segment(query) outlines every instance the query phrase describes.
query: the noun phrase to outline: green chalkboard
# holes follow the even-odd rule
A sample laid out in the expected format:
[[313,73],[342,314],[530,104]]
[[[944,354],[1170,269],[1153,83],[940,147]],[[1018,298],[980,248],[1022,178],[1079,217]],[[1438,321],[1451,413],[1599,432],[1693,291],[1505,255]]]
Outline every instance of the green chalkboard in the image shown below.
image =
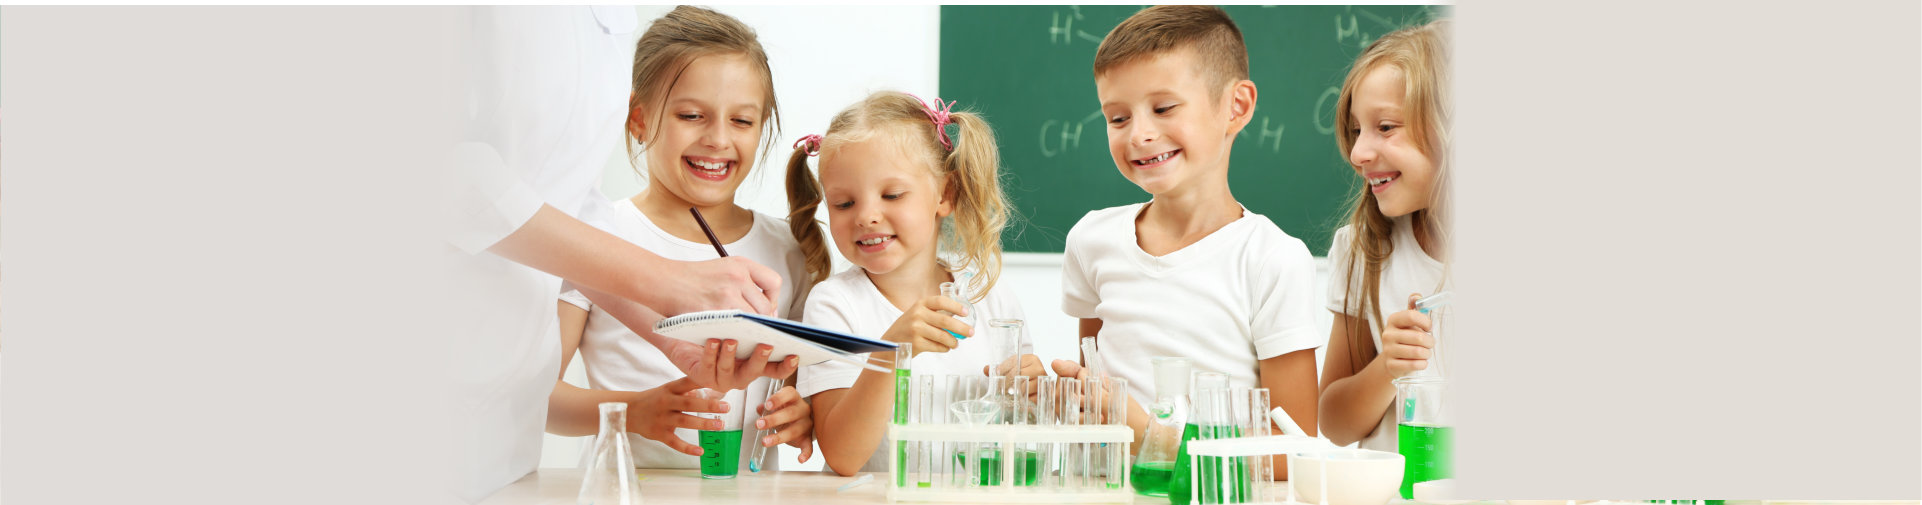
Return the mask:
[[[941,12],[939,95],[986,115],[997,132],[1007,191],[1023,219],[1003,235],[1007,251],[1062,252],[1067,231],[1088,211],[1149,200],[1150,196],[1123,178],[1110,159],[1092,76],[1093,55],[1105,33],[1142,6],[943,6]],[[1249,47],[1251,76],[1259,92],[1256,115],[1234,143],[1229,180],[1236,198],[1252,211],[1267,216],[1289,234],[1303,240],[1316,255],[1324,255],[1350,192],[1359,185],[1337,152],[1333,135],[1333,105],[1342,79],[1360,51],[1381,34],[1446,15],[1439,6],[1227,6]]]

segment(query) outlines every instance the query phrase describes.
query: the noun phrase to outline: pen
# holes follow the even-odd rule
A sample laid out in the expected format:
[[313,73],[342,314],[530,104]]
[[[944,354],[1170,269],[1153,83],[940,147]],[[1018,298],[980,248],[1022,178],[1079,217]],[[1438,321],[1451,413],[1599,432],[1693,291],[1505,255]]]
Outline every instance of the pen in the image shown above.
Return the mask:
[[717,252],[722,257],[729,257],[728,253],[726,252],[718,239],[702,216],[696,208],[690,207],[690,212],[693,216],[704,233]]

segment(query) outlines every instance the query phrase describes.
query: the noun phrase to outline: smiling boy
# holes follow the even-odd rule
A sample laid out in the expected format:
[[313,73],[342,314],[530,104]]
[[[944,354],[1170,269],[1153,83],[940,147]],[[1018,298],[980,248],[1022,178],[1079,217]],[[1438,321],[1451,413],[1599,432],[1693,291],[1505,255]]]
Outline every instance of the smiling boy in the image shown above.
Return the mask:
[[[1149,202],[1091,211],[1069,231],[1065,250],[1063,311],[1080,320],[1081,336],[1098,336],[1100,357],[1112,373],[1129,380],[1132,398],[1153,398],[1151,357],[1180,356],[1192,359],[1195,371],[1226,373],[1232,387],[1268,387],[1272,401],[1312,434],[1316,426],[1317,381],[1314,349],[1325,342],[1317,328],[1313,258],[1303,243],[1236,201],[1228,185],[1229,160],[1235,137],[1252,118],[1258,91],[1249,78],[1247,52],[1238,29],[1222,9],[1206,6],[1159,6],[1143,10],[1118,25],[1103,39],[1094,61],[1095,82],[1114,164],[1123,176],[1153,196]],[[1145,413],[1136,410],[1129,421],[1140,432],[1146,425]]]

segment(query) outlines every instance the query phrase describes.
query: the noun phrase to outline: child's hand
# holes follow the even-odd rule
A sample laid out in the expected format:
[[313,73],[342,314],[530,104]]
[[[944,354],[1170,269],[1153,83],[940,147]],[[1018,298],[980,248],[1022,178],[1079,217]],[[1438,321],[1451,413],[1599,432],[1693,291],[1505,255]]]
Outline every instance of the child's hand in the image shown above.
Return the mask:
[[772,428],[777,432],[758,441],[764,446],[771,447],[784,443],[802,450],[798,462],[806,462],[811,456],[813,448],[811,408],[791,385],[778,390],[767,402],[760,406],[758,412],[763,416],[755,423],[755,429],[762,430]]
[[990,370],[984,366],[984,375],[994,376],[996,370],[1005,375],[1040,377],[1046,375],[1046,371],[1037,356],[1032,354],[1026,354],[1008,358]]
[[1057,376],[1067,378],[1075,378],[1081,380],[1087,379],[1090,372],[1075,361],[1057,359],[1052,362],[1051,366]]
[[948,314],[964,314],[964,308],[957,302],[942,295],[933,295],[921,299],[898,319],[883,335],[883,339],[897,343],[909,343],[913,345],[913,356],[928,352],[947,352],[959,344],[949,331],[964,337],[973,336],[973,327]]
[[629,402],[626,431],[660,442],[677,451],[698,457],[702,452],[700,446],[689,444],[674,434],[677,427],[697,430],[718,430],[724,427],[722,421],[715,419],[706,419],[687,414],[687,412],[724,413],[729,409],[725,402],[688,396],[689,392],[702,388],[689,378],[684,377],[655,388],[640,392],[639,398]]
[[1430,318],[1414,309],[1415,303],[1420,298],[1420,294],[1411,294],[1408,303],[1409,310],[1393,313],[1384,322],[1388,329],[1384,330],[1381,339],[1383,348],[1379,357],[1393,378],[1400,378],[1417,371],[1426,369],[1434,348],[1434,341],[1429,332]]
[[663,350],[667,357],[699,387],[724,391],[744,388],[755,379],[763,376],[779,378],[792,374],[798,367],[798,358],[791,356],[777,364],[769,365],[768,358],[773,350],[769,345],[761,344],[745,359],[737,360],[732,358],[737,354],[737,342],[731,339],[727,340],[709,339],[705,346],[669,339],[661,339],[672,343],[672,348]]
[[[1083,387],[1086,388],[1086,380],[1090,379],[1091,371],[1080,364],[1069,360],[1055,360],[1050,364],[1057,376],[1065,378],[1073,378],[1083,381]],[[1096,405],[1106,405],[1108,394],[1125,394],[1125,391],[1119,392],[1113,390],[1110,383],[1103,381],[1103,387],[1098,390],[1083,389],[1083,394],[1095,396]],[[1085,416],[1093,416],[1095,423],[1107,423],[1108,412],[1104,410],[1100,412],[1084,412]],[[1139,409],[1132,398],[1129,398],[1130,409]]]

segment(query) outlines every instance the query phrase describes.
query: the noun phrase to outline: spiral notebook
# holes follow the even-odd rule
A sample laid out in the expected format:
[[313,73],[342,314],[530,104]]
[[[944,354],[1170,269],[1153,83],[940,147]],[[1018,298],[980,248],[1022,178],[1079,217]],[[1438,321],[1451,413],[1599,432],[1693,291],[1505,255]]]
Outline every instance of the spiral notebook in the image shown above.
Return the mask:
[[799,357],[799,364],[806,366],[831,360],[843,361],[884,372],[891,371],[868,363],[865,353],[895,350],[899,345],[888,341],[866,338],[786,320],[735,310],[721,310],[689,313],[663,319],[654,325],[654,333],[704,346],[708,339],[733,339],[739,342],[736,359],[746,359],[760,343],[774,347],[769,360],[778,361],[791,355]]

